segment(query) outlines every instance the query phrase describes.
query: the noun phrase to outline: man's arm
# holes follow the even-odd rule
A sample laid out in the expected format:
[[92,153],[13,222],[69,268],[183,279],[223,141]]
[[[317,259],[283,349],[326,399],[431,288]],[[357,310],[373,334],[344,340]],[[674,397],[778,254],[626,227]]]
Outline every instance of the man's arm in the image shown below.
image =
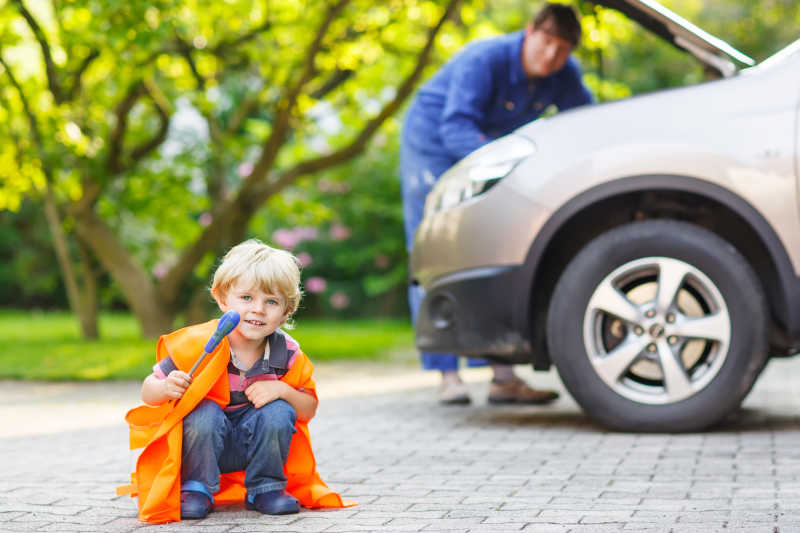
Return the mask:
[[439,129],[439,133],[449,154],[455,158],[460,159],[491,140],[479,127],[489,105],[492,92],[492,72],[489,63],[480,55],[464,56],[454,65]]

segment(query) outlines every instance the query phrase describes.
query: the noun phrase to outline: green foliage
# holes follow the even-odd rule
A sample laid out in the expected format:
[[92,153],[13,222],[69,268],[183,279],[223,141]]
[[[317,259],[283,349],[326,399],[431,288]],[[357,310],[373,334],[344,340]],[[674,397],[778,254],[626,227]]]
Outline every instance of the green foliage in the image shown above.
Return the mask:
[[263,213],[251,224],[252,235],[294,252],[304,265],[305,294],[300,311],[301,315],[369,316],[406,315],[405,289],[407,278],[407,259],[403,234],[403,221],[397,165],[398,146],[394,128],[391,135],[381,136],[375,146],[359,159],[322,174],[318,179],[301,181],[291,192],[272,199]]
[[[83,228],[84,239],[130,298],[132,287],[158,283],[212,224],[223,228],[214,235],[239,234],[251,215],[247,213],[237,228],[224,227],[224,216],[213,210],[226,202],[240,210],[243,203],[254,202],[254,212],[269,194],[255,200],[249,190],[271,188],[274,180],[298,166],[354,144],[381,109],[390,103],[413,70],[430,32],[444,12],[445,0],[397,0],[381,3],[359,0],[345,2],[280,0],[266,5],[249,1],[167,0],[129,4],[106,0],[78,0],[34,3],[16,0],[0,7],[0,56],[3,66],[0,87],[0,146],[13,147],[0,154],[0,208],[18,209],[22,196],[36,202],[46,180],[66,215],[65,228]],[[208,256],[231,243],[220,237],[195,260],[195,279],[181,278],[180,290],[193,291],[208,273]],[[86,222],[91,213],[110,231],[100,234],[98,225]],[[179,305],[174,290],[163,304],[168,307]],[[141,276],[142,271],[149,279],[121,282],[120,276]],[[460,29],[447,25],[443,34],[459,35]],[[132,258],[120,258],[118,243]],[[233,205],[238,194],[247,200]],[[107,242],[111,234],[119,243]]]
[[[133,316],[126,313],[102,313],[100,319],[101,341],[81,341],[75,318],[70,313],[56,312],[29,312],[0,310],[0,334],[6,341],[6,348],[0,362],[0,378],[58,380],[142,379],[150,373],[155,360],[155,340],[142,340]],[[367,320],[342,322],[301,320],[291,334],[313,361],[354,360],[387,361],[403,357],[407,359],[412,352],[412,331],[407,321]]]
[[[121,2],[114,0],[14,1],[0,5],[0,54],[8,71],[0,66],[0,210],[18,211],[18,215],[2,214],[0,302],[28,305],[64,305],[63,289],[36,210],[48,178],[70,232],[78,223],[74,203],[95,185],[101,191],[93,211],[156,284],[214,221],[213,209],[236,195],[250,179],[287,101],[287,92],[300,78],[331,1],[168,0]],[[375,141],[360,158],[313,174],[273,197],[248,225],[250,234],[278,245],[277,231],[313,227],[317,236],[295,244],[294,252],[311,257],[303,279],[325,278],[327,288],[319,293],[308,290],[299,316],[405,314],[406,261],[396,164],[400,113],[384,123]],[[414,65],[429,30],[442,14],[445,0],[352,0],[333,20],[312,63],[312,72],[292,106],[285,140],[271,166],[263,170],[266,184],[306,161],[329,155],[348,145],[394,95]],[[583,0],[573,2],[583,13],[584,43],[577,52],[586,73],[586,80],[600,100],[616,99],[661,88],[701,82],[705,75],[695,60],[616,13]],[[798,37],[800,4],[790,0],[663,0],[667,7],[760,60]],[[464,0],[454,21],[445,25],[423,79],[470,41],[522,28],[539,5],[523,0]],[[206,283],[219,249],[204,254],[182,289],[182,304],[193,289]],[[103,278],[105,302],[120,301],[119,283]],[[22,18],[19,5],[27,7],[41,28],[38,36]],[[47,40],[55,73],[48,74],[40,36]],[[166,134],[152,151],[139,151],[167,128]]]
[[25,202],[18,212],[0,211],[0,306],[27,307],[66,307],[66,300],[62,283],[58,271],[54,266],[56,261],[40,212]]

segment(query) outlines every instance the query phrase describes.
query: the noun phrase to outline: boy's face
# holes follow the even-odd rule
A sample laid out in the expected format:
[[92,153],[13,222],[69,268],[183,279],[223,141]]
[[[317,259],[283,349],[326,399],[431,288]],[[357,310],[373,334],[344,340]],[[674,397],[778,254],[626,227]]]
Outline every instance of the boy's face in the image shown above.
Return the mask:
[[218,305],[223,312],[234,310],[240,314],[240,322],[234,331],[229,335],[233,337],[232,341],[238,338],[244,341],[261,341],[273,332],[285,322],[289,315],[284,295],[267,293],[258,287],[238,279],[229,289],[226,294],[221,296],[218,301]]

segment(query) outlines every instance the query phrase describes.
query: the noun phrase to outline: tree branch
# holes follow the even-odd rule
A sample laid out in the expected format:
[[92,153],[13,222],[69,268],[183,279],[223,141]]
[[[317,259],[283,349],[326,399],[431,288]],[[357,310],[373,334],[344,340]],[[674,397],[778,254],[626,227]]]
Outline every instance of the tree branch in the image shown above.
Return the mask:
[[[126,95],[115,109],[117,123],[111,135],[109,146],[109,152],[106,167],[109,175],[117,175],[135,166],[138,162],[163,143],[168,133],[170,113],[169,104],[160,92],[157,86],[151,82],[139,80],[130,86]],[[158,131],[149,139],[132,149],[128,157],[124,157],[124,141],[127,131],[127,122],[130,111],[140,97],[145,94],[149,96],[158,114],[160,123]]]
[[254,28],[250,31],[238,37],[225,41],[218,42],[216,46],[210,49],[210,52],[216,55],[224,55],[231,49],[252,40],[260,34],[270,29],[272,25],[270,21],[265,20],[262,24]]
[[226,128],[226,133],[234,133],[251,114],[256,111],[260,102],[259,94],[247,99],[239,106],[239,107]]
[[24,5],[22,0],[11,0],[17,5],[17,9],[26,21],[39,44],[42,50],[49,89],[53,95],[56,103],[60,103],[64,101],[64,96],[59,81],[57,68],[53,60],[51,50],[45,34],[36,20]]
[[192,46],[185,42],[180,37],[176,37],[177,46],[180,54],[186,61],[189,66],[192,73],[198,84],[199,90],[205,90],[207,84],[206,80],[199,72],[195,62],[191,54],[192,50]]
[[39,150],[43,150],[42,137],[36,118],[31,109],[27,100],[25,93],[1,53],[0,54],[0,64],[4,69],[12,85],[17,92],[30,127]]
[[100,56],[100,51],[94,48],[83,60],[74,74],[74,77],[72,85],[68,93],[69,100],[73,100],[80,92],[82,88],[82,77],[86,70],[93,60]]
[[[242,35],[226,41],[220,41],[212,48],[208,48],[208,52],[217,56],[229,54],[232,49],[253,39],[262,33],[272,28],[271,22],[265,21],[261,25]],[[178,38],[175,42],[168,43],[161,49],[153,53],[137,65],[141,66],[150,63],[161,54],[171,54],[175,52],[183,53],[182,47],[189,45]]]
[[122,155],[124,138],[127,128],[127,122],[130,111],[138,99],[144,94],[146,90],[142,81],[138,80],[129,87],[124,98],[119,102],[115,108],[116,123],[109,140],[109,149],[106,167],[109,174],[117,174],[123,170]]
[[323,98],[328,94],[350,78],[355,74],[355,71],[351,69],[338,69],[318,88],[310,93],[310,97],[318,100]]
[[318,29],[314,39],[303,55],[305,59],[301,72],[294,83],[284,93],[276,105],[277,113],[273,123],[272,131],[264,146],[251,174],[247,179],[240,190],[239,196],[245,197],[250,194],[250,188],[267,179],[268,172],[273,166],[279,150],[287,140],[290,129],[290,118],[298,96],[307,82],[313,77],[315,69],[314,65],[317,53],[321,50],[323,40],[333,22],[346,6],[349,0],[338,0],[335,4],[330,6]]
[[444,24],[453,14],[461,0],[450,0],[442,16],[435,26],[429,30],[426,44],[418,55],[416,66],[399,87],[394,98],[384,106],[378,114],[370,120],[356,137],[346,146],[330,154],[305,161],[280,174],[273,182],[260,184],[251,191],[254,199],[259,204],[301,176],[325,169],[353,158],[364,150],[368,142],[385,120],[398,110],[401,105],[410,95],[428,63],[434,46],[436,37]]
[[132,150],[129,163],[126,168],[132,167],[163,143],[168,133],[170,116],[169,111],[159,97],[151,87],[151,84],[145,83],[147,92],[154,104],[160,120],[159,130],[154,134],[152,138],[144,142]]
[[[276,107],[277,111],[271,135],[265,142],[260,156],[251,175],[245,181],[235,199],[216,204],[212,212],[212,222],[193,245],[184,250],[177,262],[159,284],[158,290],[163,302],[174,302],[183,284],[199,261],[217,246],[221,240],[231,233],[232,228],[240,230],[269,194],[295,179],[303,173],[319,166],[321,161],[302,164],[279,177],[275,183],[266,183],[269,171],[273,166],[279,150],[285,142],[290,130],[289,121],[298,96],[315,72],[315,60],[331,25],[346,7],[348,0],[340,0],[331,5],[320,24],[316,35],[303,55],[305,59],[298,77],[284,92]],[[436,36],[447,19],[451,16],[460,0],[450,0],[440,21],[429,31],[427,43],[420,53],[417,66],[404,82],[395,99],[384,107],[380,114],[368,124],[351,146],[338,152],[336,156],[324,158],[329,164],[352,156],[360,151],[381,123],[393,113],[411,92],[430,56]]]
[[212,223],[204,229],[199,238],[189,247],[184,250],[177,262],[160,282],[157,289],[162,301],[170,303],[176,301],[178,293],[183,283],[206,254],[215,248],[223,234],[232,209],[232,201],[218,203],[212,210]]

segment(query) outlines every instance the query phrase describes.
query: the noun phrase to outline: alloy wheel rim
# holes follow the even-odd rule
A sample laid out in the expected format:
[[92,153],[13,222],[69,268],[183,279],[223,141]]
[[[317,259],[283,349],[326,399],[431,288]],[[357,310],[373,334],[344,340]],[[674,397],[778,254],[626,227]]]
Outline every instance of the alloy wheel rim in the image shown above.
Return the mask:
[[731,338],[731,323],[727,305],[718,288],[701,270],[686,262],[668,257],[647,257],[623,264],[605,277],[597,286],[588,303],[583,319],[583,334],[586,353],[596,373],[615,392],[633,401],[650,404],[671,404],[687,399],[704,389],[716,377],[728,354]]

